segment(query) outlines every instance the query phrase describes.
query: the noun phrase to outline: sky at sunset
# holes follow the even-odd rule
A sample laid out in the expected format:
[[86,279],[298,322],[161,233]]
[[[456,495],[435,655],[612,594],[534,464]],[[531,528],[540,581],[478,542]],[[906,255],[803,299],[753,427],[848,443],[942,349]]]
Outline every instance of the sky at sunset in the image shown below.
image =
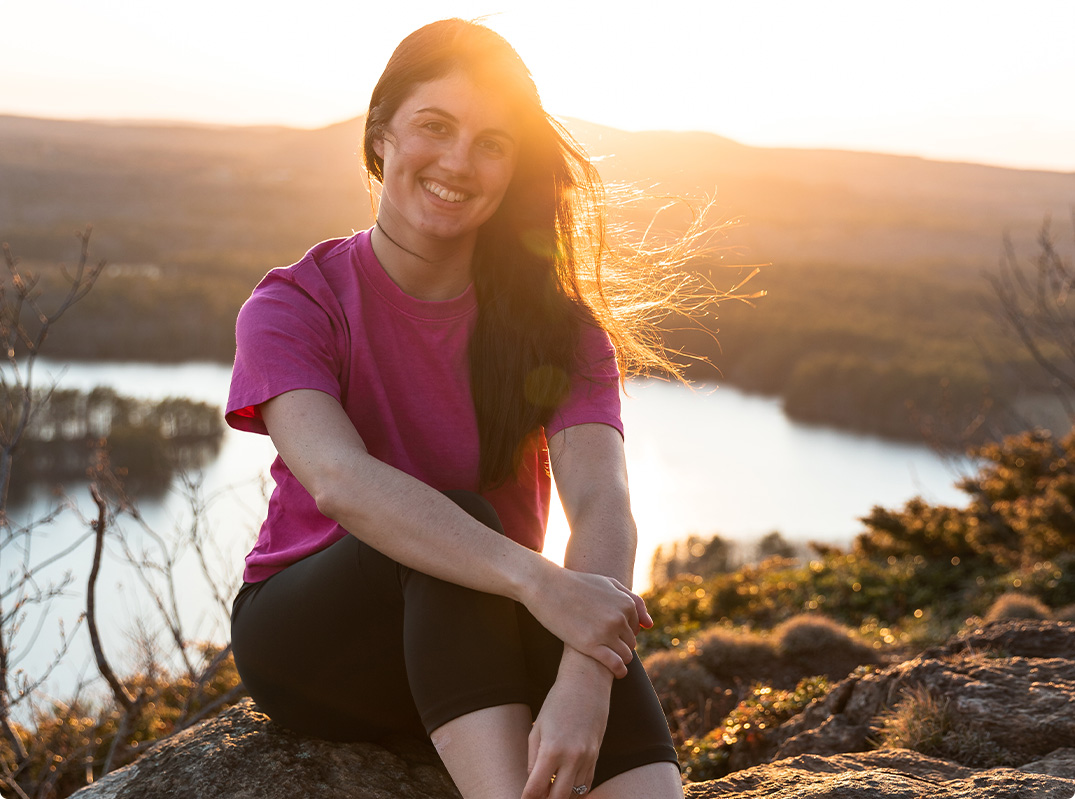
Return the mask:
[[0,113],[67,118],[179,119],[203,122],[321,126],[359,115],[395,43],[416,27],[443,16],[479,17],[511,41],[531,68],[549,111],[625,129],[707,130],[752,145],[855,149],[1075,172],[1075,3],[1068,0],[849,2],[788,0],[584,1],[451,0],[379,3],[311,0],[292,5],[241,0],[186,0],[182,4],[119,0],[0,0],[4,36],[0,51]]

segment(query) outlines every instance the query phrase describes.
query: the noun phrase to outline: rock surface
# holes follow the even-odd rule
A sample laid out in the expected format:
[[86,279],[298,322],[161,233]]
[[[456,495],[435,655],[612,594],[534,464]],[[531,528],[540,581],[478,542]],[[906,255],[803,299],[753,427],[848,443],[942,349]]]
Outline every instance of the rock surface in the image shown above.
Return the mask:
[[[794,799],[965,799],[996,798],[1075,799],[1075,623],[1019,621],[991,624],[964,634],[909,661],[869,675],[847,679],[780,729],[775,761],[736,772],[723,779],[687,785],[687,799],[719,797]],[[460,799],[432,746],[421,741],[400,739],[382,744],[337,744],[297,736],[271,723],[248,699],[218,717],[157,744],[135,762],[73,795],[79,799],[293,799]],[[900,749],[867,752],[881,714],[891,709],[913,687],[948,699],[950,717],[990,745],[980,751],[1003,754],[1004,763],[1020,768],[973,768],[972,757],[959,763]]]
[[431,745],[412,739],[389,741],[382,745],[333,743],[297,736],[273,724],[248,698],[211,720],[160,742],[131,765],[116,771],[72,795],[81,799],[314,799],[459,799],[459,795]]
[[1075,624],[1023,620],[993,623],[968,632],[909,661],[863,676],[848,678],[779,730],[775,758],[784,758],[807,753],[825,755],[870,750],[881,716],[918,690],[943,703],[954,730],[962,731],[963,741],[951,741],[950,748],[967,753],[959,761],[972,765],[1021,765],[1061,748],[1075,746]]
[[746,769],[719,780],[687,785],[687,799],[713,799],[733,796],[737,799],[893,799],[1001,799],[1031,797],[1035,799],[1071,799],[1075,791],[1075,780],[1009,769],[973,770],[948,761],[934,759],[906,750],[888,750],[866,753],[828,756],[804,755]]

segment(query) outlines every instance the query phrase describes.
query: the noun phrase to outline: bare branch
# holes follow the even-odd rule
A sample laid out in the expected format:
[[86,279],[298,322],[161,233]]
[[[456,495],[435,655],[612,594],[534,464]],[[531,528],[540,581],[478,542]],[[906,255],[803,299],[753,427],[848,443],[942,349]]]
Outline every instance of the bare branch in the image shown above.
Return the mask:
[[[35,404],[33,400],[33,368],[41,347],[53,325],[91,290],[104,269],[105,260],[89,265],[90,227],[76,234],[80,242],[80,255],[74,273],[64,275],[68,283],[67,290],[54,311],[47,313],[38,304],[37,276],[24,271],[5,243],[2,249],[4,262],[10,277],[10,289],[5,284],[0,293],[0,337],[4,345],[7,364],[13,375],[13,385],[4,387],[12,412],[0,431],[0,521],[5,517],[11,474],[12,458],[31,420]],[[20,367],[18,345],[26,352],[25,367]],[[30,309],[33,322],[23,317],[26,309]],[[31,324],[36,324],[36,331],[31,331]]]
[[[1075,306],[1067,302],[1075,287],[1075,273],[1059,252],[1050,231],[1050,220],[1046,218],[1037,237],[1039,252],[1031,265],[1023,265],[1010,238],[1006,236],[998,272],[987,276],[998,302],[997,313],[1006,326],[1016,335],[1025,350],[1061,391],[1061,396],[1075,394]],[[1075,230],[1075,211],[1073,211],[1073,230]]]
[[86,620],[90,635],[95,659],[99,670],[111,689],[114,700],[126,711],[130,711],[137,700],[118,679],[108,662],[102,648],[97,627],[95,611],[96,607],[95,588],[99,572],[107,519],[107,505],[96,484],[92,484],[90,490],[94,501],[98,508],[98,517],[94,525],[95,545],[93,560],[87,587],[87,599]]

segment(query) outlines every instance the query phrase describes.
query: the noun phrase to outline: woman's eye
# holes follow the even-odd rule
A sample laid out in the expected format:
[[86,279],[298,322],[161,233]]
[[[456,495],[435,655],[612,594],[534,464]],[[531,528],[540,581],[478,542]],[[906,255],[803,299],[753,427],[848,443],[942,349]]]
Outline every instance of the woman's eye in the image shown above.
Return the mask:
[[447,127],[443,122],[435,121],[429,121],[424,124],[423,127],[430,132],[437,134],[441,134],[447,132]]
[[504,154],[504,147],[498,140],[484,140],[479,143],[479,147],[492,154]]

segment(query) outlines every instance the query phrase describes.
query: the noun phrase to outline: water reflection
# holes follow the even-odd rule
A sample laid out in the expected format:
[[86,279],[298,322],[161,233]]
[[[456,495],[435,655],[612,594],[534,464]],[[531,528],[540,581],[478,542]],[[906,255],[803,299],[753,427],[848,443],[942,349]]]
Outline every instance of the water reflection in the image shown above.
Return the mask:
[[[135,399],[121,395],[112,388],[97,386],[89,390],[77,389],[37,390],[32,397],[32,414],[21,438],[8,499],[15,503],[25,500],[32,485],[61,485],[84,480],[90,471],[107,471],[119,476],[126,490],[134,496],[159,498],[180,472],[198,470],[212,461],[219,452],[223,430],[220,412],[216,406],[182,397],[159,399]],[[23,396],[0,385],[0,424],[10,430],[22,412]]]

